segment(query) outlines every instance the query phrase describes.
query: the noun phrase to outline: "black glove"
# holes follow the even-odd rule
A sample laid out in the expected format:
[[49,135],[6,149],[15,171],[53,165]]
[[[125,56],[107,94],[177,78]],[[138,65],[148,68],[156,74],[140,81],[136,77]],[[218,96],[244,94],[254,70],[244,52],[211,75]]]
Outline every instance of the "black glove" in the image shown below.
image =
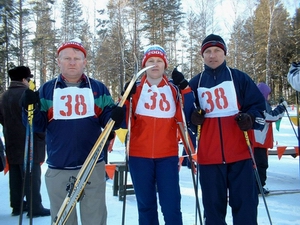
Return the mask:
[[28,107],[28,105],[34,104],[33,105],[35,109],[36,105],[39,105],[40,102],[39,93],[38,91],[34,91],[29,89],[26,89],[23,93],[21,97],[21,102],[22,108],[23,106],[26,110]]
[[176,69],[178,68],[174,68],[173,73],[172,71],[172,75],[173,83],[178,86],[181,90],[185,89],[188,85],[188,81],[185,79],[183,74]]
[[112,109],[111,114],[111,119],[115,121],[115,126],[118,127],[121,125],[125,117],[125,112],[123,108],[118,106],[116,106],[116,107]]
[[107,140],[110,141],[115,138],[116,133],[114,132],[116,131],[111,131],[109,135]]
[[[132,95],[136,93],[136,87],[137,89],[136,83],[134,83],[128,95],[127,99],[129,100]],[[125,92],[130,82],[126,82],[125,87],[124,85],[124,89],[121,93],[122,97]]]
[[254,120],[253,116],[249,115],[251,114],[245,113],[241,113],[239,114],[235,117],[235,121],[236,120],[239,127],[242,131],[247,131],[252,128]]
[[204,121],[205,117],[203,116],[206,114],[205,110],[203,110],[199,108],[196,109],[198,110],[194,110],[191,116],[191,122],[195,125],[202,125]]
[[288,105],[286,101],[285,102],[284,98],[281,98],[279,102],[279,104],[283,106],[285,108],[283,109],[288,109]]

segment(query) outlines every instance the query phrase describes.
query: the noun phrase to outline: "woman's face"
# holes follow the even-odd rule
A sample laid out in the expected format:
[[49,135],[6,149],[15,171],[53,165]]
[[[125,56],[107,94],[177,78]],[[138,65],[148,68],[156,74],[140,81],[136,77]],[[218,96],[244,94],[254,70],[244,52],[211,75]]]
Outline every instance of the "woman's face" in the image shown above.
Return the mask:
[[148,77],[150,77],[152,79],[157,79],[162,77],[164,73],[165,67],[165,63],[163,59],[159,57],[151,57],[146,61],[145,66],[147,67],[153,65],[155,66],[149,69],[148,69],[146,73]]

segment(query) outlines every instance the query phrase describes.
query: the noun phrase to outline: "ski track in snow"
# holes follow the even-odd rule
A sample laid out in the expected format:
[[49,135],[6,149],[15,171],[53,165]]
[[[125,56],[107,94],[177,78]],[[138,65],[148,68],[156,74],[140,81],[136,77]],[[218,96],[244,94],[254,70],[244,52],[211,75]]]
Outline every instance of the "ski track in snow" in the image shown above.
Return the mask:
[[[268,178],[266,188],[273,190],[300,189],[299,161],[299,157],[295,158],[288,156],[284,156],[279,160],[276,155],[269,155],[269,161]],[[288,194],[269,196],[265,197],[272,221],[272,225],[293,225],[300,224],[300,193]],[[184,225],[195,225],[195,197],[192,179],[190,170],[185,167],[181,167],[180,172],[180,182],[182,198],[181,205]],[[0,174],[0,202],[0,225],[13,225],[19,223],[19,217],[12,217],[9,201],[8,175]],[[118,196],[113,196],[113,180],[107,180],[106,194],[108,214],[107,225],[114,225],[121,224],[122,218],[123,202],[119,200]],[[275,130],[275,124],[273,124],[274,132],[274,141],[283,146],[298,146],[297,139],[289,121],[288,117],[284,117],[281,122],[280,131]],[[137,213],[136,200],[135,195],[127,195],[125,209],[125,224],[130,225],[137,225],[138,218]],[[108,156],[109,162],[113,162],[124,161],[125,157],[124,150],[124,145],[117,138],[112,151]],[[258,216],[258,225],[266,225],[270,224],[262,197],[259,197]],[[44,207],[49,208],[49,201],[45,185],[44,175],[47,169],[45,162],[42,166],[42,184],[41,191]],[[47,225],[51,224],[50,217],[33,218],[33,224],[42,225]],[[228,205],[226,222],[227,221],[228,225],[232,224],[231,209]],[[203,217],[203,207],[201,201],[201,191],[199,187],[199,196],[201,212]],[[23,224],[29,224],[29,219],[23,213]],[[160,224],[164,224],[162,216],[159,209]],[[290,116],[295,115],[295,111],[289,111]],[[181,154],[182,145],[179,145],[180,149],[179,151]],[[128,183],[131,182],[129,177]]]

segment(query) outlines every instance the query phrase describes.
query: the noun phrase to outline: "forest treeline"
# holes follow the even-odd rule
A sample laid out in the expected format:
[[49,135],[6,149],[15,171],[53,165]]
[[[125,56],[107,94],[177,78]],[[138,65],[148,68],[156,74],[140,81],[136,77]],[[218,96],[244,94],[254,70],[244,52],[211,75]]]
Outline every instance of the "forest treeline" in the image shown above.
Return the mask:
[[[86,70],[86,74],[103,82],[108,86],[114,98],[117,99],[125,83],[133,75],[136,62],[140,67],[145,45],[158,44],[166,49],[169,62],[168,75],[177,64],[188,79],[198,74],[203,69],[203,59],[199,53],[202,40],[210,33],[225,35],[215,11],[217,5],[226,4],[221,0],[194,0],[194,6],[187,11],[183,11],[183,4],[187,4],[185,0],[109,0],[106,9],[85,9],[78,0],[61,0],[59,3],[53,0],[0,0],[0,15],[1,19],[0,36],[0,70],[1,92],[7,88],[9,81],[7,74],[9,68],[19,65],[25,65],[30,67],[39,86],[60,73],[56,63],[56,49],[63,42],[77,37],[81,39],[88,52],[88,64]],[[227,21],[233,24],[229,30],[227,43],[228,51],[226,60],[229,66],[240,69],[248,74],[256,83],[262,81],[271,86],[273,95],[272,100],[275,104],[280,97],[285,97],[290,104],[295,103],[295,92],[287,82],[286,77],[291,62],[300,60],[300,12],[299,5],[295,7],[294,15],[290,15],[281,0],[230,0],[233,11],[231,17],[234,21]]]

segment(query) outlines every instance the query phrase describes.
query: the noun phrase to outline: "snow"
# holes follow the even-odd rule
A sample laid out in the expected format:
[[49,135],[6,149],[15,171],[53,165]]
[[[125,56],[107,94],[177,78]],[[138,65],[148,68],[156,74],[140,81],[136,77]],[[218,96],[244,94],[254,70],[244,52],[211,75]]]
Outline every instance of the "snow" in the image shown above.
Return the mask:
[[[279,160],[277,155],[269,155],[269,161],[268,178],[266,188],[274,190],[300,189],[299,161],[299,157],[294,158],[288,155],[283,157]],[[267,206],[273,225],[291,225],[300,224],[300,193],[290,194],[268,196],[265,198]],[[195,197],[192,179],[190,170],[183,166],[180,170],[180,182],[182,198],[182,203],[183,225],[191,225],[195,224]],[[9,192],[8,175],[0,174],[0,224],[18,224],[20,218],[11,216],[11,209],[9,205]],[[108,214],[107,224],[110,225],[122,224],[123,201],[119,201],[119,196],[113,196],[113,180],[107,180],[106,194]],[[281,122],[280,131],[275,130],[275,124],[273,125],[275,142],[280,146],[284,145],[290,147],[298,146],[297,138],[292,128],[288,117],[284,117]],[[132,225],[138,224],[136,201],[135,195],[127,195],[125,209],[125,224]],[[113,151],[108,155],[109,162],[124,161],[125,157],[124,150],[124,146],[117,138],[113,147]],[[259,196],[258,217],[258,225],[270,224],[263,198]],[[47,164],[42,164],[42,186],[41,190],[44,207],[49,208],[49,201],[45,185],[44,174],[47,168]],[[51,224],[50,217],[33,218],[33,223],[38,225]],[[227,216],[227,223],[232,225],[232,220],[230,207],[228,207]],[[201,201],[201,191],[199,187],[199,196],[201,212],[203,217],[203,207]],[[23,213],[23,224],[29,224],[29,219]],[[295,115],[295,111],[289,108],[289,116]],[[162,215],[160,213],[160,223],[164,224]],[[131,183],[129,176],[128,183]],[[197,224],[200,224],[198,220]]]

